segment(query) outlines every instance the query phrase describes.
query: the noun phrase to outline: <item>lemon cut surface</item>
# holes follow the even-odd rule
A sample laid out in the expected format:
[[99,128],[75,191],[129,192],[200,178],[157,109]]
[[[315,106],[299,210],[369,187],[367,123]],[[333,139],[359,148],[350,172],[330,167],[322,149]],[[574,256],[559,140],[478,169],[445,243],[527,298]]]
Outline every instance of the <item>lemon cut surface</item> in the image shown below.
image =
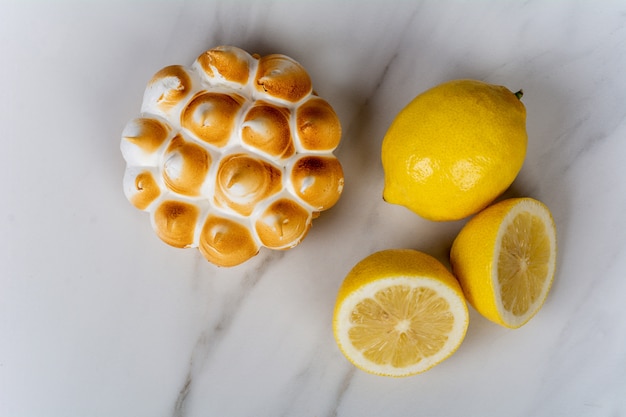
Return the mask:
[[479,313],[498,324],[511,328],[517,328],[528,322],[540,309],[544,303],[552,284],[555,272],[557,247],[556,236],[556,228],[550,211],[543,203],[531,198],[517,198],[503,201],[492,206],[479,213],[466,224],[454,241],[451,251],[451,265],[462,287],[468,301]]
[[394,249],[375,253],[358,263],[347,276],[340,288],[335,309],[333,328],[336,340],[342,352],[356,367],[373,374],[398,377],[411,375],[426,371],[447,358],[458,349],[465,335],[468,323],[467,307],[459,284],[443,265],[430,256],[414,250]]

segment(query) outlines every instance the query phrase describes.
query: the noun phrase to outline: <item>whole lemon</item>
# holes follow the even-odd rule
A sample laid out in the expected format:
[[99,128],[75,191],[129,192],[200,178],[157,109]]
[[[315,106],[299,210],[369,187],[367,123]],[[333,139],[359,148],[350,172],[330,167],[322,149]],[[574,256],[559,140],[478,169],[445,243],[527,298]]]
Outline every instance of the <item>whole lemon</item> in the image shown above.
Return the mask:
[[479,81],[466,79],[446,82],[430,89],[417,96],[396,116],[385,136],[382,145],[382,163],[385,175],[383,198],[389,203],[403,205],[424,218],[436,221],[458,220],[476,213],[487,206],[511,185],[522,167],[527,148],[526,109],[520,100],[522,92],[514,93],[502,86],[493,85]]

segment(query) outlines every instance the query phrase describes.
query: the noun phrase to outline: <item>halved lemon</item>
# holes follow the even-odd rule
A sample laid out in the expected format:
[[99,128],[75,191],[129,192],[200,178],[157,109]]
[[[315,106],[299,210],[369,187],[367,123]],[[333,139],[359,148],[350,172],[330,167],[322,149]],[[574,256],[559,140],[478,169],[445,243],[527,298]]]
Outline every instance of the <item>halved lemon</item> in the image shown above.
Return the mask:
[[349,272],[339,289],[333,319],[334,336],[341,351],[356,367],[373,374],[397,377],[413,375],[427,370],[446,359],[457,350],[465,336],[469,320],[467,306],[461,289],[456,279],[439,261],[429,255],[411,249],[391,249],[372,254],[361,261]]
[[533,198],[515,198],[502,201],[482,211],[475,216],[464,226],[452,245],[450,259],[453,271],[460,283],[467,300],[480,314],[494,322],[509,328],[518,328],[530,320],[543,305],[551,286],[555,272],[557,247],[555,222],[547,206]]

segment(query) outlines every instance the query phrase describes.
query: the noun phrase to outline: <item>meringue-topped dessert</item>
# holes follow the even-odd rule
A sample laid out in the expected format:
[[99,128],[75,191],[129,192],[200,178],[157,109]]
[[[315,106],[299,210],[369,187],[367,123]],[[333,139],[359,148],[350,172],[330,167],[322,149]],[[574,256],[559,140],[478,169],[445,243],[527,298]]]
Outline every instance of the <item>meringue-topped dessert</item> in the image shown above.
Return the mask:
[[289,249],[300,243],[309,230],[313,219],[336,203],[342,193],[344,178],[341,165],[333,153],[341,138],[340,122],[331,105],[314,93],[309,75],[299,63],[284,55],[275,54],[261,57],[232,46],[220,46],[202,53],[190,67],[172,65],[159,70],[150,81],[145,91],[140,115],[129,122],[122,133],[121,150],[127,164],[124,180],[124,192],[135,208],[148,212],[156,235],[167,244],[181,248],[198,248],[206,259],[219,266],[236,266],[255,256],[262,247],[273,249]]

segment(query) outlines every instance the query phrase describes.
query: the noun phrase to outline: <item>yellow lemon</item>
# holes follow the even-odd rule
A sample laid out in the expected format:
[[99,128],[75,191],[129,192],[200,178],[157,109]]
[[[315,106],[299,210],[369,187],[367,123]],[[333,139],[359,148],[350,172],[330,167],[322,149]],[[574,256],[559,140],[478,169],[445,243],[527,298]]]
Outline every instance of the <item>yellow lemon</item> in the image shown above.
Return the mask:
[[526,109],[520,100],[522,91],[514,94],[504,87],[473,80],[454,80],[435,87],[417,96],[398,114],[385,135],[382,146],[382,161],[385,177],[383,197],[387,202],[405,206],[424,218],[437,221],[458,220],[473,214],[484,208],[509,187],[521,169],[526,153],[527,140],[526,125]]
[[543,203],[531,198],[516,198],[502,201],[489,207],[470,219],[453,242],[450,257],[453,272],[458,279],[468,301],[480,314],[494,322],[509,328],[519,328],[535,315],[544,303],[552,283],[555,271],[557,245],[556,240],[556,228],[550,211]]
[[461,288],[452,274],[437,259],[418,251],[407,249],[391,249],[372,254],[361,261],[348,273],[338,292],[333,321],[334,336],[341,351],[356,367],[373,374],[398,377],[413,375],[428,370],[448,357],[457,350],[465,336],[468,324],[468,310]]

